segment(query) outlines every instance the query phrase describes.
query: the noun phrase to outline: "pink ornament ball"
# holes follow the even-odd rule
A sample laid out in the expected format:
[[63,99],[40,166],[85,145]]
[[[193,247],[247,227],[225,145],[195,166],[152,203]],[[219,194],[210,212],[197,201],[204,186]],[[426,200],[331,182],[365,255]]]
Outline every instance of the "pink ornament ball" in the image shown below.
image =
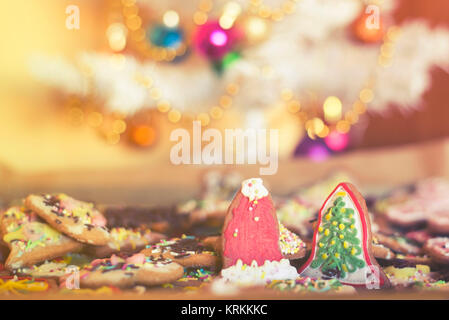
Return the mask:
[[199,26],[193,36],[193,45],[198,53],[212,60],[220,60],[235,47],[236,43],[242,38],[242,33],[234,27],[227,29],[222,29],[217,21],[209,21],[204,24]]

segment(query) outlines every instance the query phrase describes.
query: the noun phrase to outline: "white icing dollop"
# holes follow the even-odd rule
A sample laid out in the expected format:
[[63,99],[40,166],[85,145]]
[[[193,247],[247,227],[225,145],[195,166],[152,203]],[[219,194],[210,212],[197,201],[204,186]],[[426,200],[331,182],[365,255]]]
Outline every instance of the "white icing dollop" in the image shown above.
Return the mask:
[[261,178],[252,178],[250,179],[244,180],[242,183],[242,188],[241,190],[242,194],[250,199],[250,201],[256,200],[264,197],[268,195],[268,190],[264,187],[263,182]]
[[274,280],[283,280],[296,279],[299,275],[294,267],[290,265],[289,259],[283,259],[280,261],[270,261],[266,260],[263,266],[258,266],[255,260],[249,265],[243,264],[241,260],[239,259],[236,264],[221,271],[221,276],[225,281],[234,283],[243,286],[264,285]]

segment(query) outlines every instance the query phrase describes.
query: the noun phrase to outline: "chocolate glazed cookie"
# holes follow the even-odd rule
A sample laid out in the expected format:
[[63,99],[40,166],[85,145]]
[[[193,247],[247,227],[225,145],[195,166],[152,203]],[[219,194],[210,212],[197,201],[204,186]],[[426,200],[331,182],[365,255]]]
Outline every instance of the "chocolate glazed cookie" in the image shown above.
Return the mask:
[[167,241],[163,241],[140,252],[147,256],[156,257],[161,257],[172,260],[186,267],[212,267],[216,266],[218,262],[218,258],[216,254],[205,246],[201,242],[198,238],[191,236],[184,236],[181,238],[177,238]]

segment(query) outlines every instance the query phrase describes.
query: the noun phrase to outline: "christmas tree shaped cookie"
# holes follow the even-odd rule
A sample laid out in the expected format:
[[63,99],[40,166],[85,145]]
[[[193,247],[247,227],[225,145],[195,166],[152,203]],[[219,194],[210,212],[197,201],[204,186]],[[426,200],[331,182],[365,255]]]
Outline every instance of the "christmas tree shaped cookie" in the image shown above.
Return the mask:
[[233,200],[228,210],[223,229],[223,267],[226,268],[236,264],[239,259],[243,264],[250,265],[255,261],[259,266],[263,265],[266,261],[280,261],[283,257],[279,244],[279,225],[271,197],[262,182],[261,178],[252,178],[242,182],[242,187]]
[[372,239],[370,222],[367,208],[364,199],[352,184],[346,183],[340,183],[326,200],[319,212],[318,221],[314,235],[311,255],[300,271],[301,276],[307,276],[320,279],[333,278],[339,279],[341,283],[373,289],[389,286],[388,280],[372,254]]

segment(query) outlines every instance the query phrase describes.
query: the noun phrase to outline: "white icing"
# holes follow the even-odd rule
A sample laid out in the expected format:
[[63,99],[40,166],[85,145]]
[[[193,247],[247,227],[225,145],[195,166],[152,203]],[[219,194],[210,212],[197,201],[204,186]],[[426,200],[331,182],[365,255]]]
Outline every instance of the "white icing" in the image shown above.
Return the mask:
[[282,280],[295,279],[299,276],[296,269],[290,263],[288,259],[283,259],[280,261],[265,261],[264,266],[258,266],[255,260],[253,261],[250,266],[243,264],[241,260],[239,259],[236,264],[221,271],[221,276],[225,281],[235,283],[241,286],[262,285],[274,280]]
[[242,194],[250,199],[250,201],[256,200],[264,197],[268,195],[268,190],[264,187],[262,179],[258,178],[252,178],[250,179],[244,180],[242,183],[242,188],[241,190]]

